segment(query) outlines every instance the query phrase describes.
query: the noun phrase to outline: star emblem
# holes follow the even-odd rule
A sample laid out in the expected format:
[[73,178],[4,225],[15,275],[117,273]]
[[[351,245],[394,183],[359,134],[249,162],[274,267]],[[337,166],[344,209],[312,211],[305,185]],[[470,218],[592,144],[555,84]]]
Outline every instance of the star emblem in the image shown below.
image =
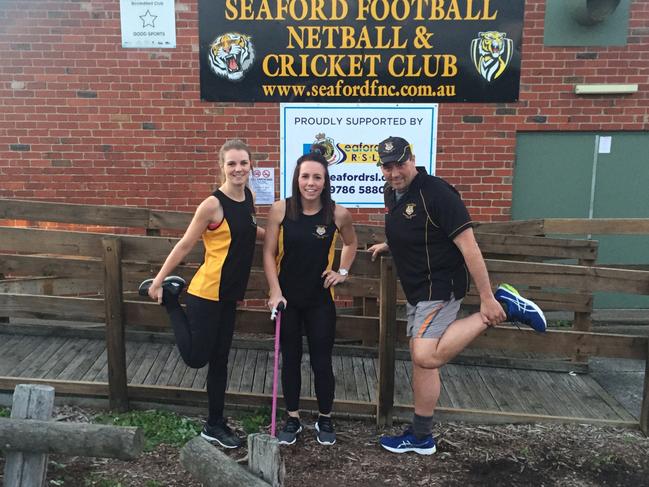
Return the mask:
[[145,14],[141,16],[139,16],[142,20],[143,24],[143,28],[150,26],[150,27],[155,28],[155,27],[154,23],[157,18],[157,16],[151,14],[149,10],[147,10]]

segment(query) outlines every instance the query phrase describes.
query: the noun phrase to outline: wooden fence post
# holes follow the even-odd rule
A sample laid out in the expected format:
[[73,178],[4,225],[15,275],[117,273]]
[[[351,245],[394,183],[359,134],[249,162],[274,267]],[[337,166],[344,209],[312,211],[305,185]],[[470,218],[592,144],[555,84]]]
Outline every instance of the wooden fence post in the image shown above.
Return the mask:
[[[45,485],[48,455],[43,453],[7,451],[4,474],[4,486],[9,487],[40,487]],[[20,384],[15,387],[11,413],[11,419],[27,419],[50,420],[54,402],[54,387],[39,385]]]
[[[593,302],[594,298],[592,290],[590,294],[589,306],[590,310],[585,312],[575,312],[574,314],[573,331],[590,332],[592,331],[592,318]],[[581,353],[576,350],[575,351],[572,358],[572,362],[588,364],[589,358],[588,354]],[[595,259],[578,259],[578,265],[585,266],[595,266]]]
[[[1,317],[0,315],[0,323],[9,323],[9,317]],[[5,279],[5,275],[1,273],[0,274],[0,280],[1,280]]]
[[109,404],[111,409],[122,412],[128,410],[128,398],[126,368],[125,339],[123,313],[121,243],[118,237],[102,238],[104,266],[104,294],[105,310],[109,392]]
[[386,425],[392,425],[392,415],[394,400],[395,347],[396,323],[396,278],[393,260],[388,257],[381,257],[380,268],[380,291],[379,320],[380,324],[378,356],[379,367],[377,403],[377,426],[382,427]]
[[646,347],[645,347],[647,355],[645,359],[645,370],[644,379],[643,398],[641,407],[640,420],[640,428],[646,436],[649,436],[649,340],[648,338]]

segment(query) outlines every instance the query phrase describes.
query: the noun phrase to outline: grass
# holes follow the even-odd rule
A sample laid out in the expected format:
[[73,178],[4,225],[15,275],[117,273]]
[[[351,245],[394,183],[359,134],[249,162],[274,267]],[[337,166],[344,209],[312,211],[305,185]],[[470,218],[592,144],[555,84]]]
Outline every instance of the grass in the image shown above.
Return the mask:
[[0,408],[0,417],[10,417],[10,409],[6,408]]
[[257,409],[251,413],[243,415],[240,419],[242,427],[247,434],[259,433],[260,429],[268,426],[271,422],[271,408],[267,407],[263,407]]
[[102,478],[95,474],[93,474],[88,477],[84,479],[84,487],[127,487],[119,481],[114,479]]
[[145,451],[150,451],[162,443],[177,447],[183,446],[188,441],[200,432],[201,426],[198,422],[171,412],[152,410],[145,411],[131,411],[121,414],[109,413],[96,416],[94,422],[119,426],[129,426],[142,428],[145,438]]

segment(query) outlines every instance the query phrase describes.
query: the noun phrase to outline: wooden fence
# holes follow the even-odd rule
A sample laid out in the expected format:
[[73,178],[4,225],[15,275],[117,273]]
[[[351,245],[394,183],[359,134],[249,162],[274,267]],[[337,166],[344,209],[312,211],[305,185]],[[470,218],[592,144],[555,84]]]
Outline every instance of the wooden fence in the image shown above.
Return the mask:
[[[0,283],[0,316],[106,323],[109,376],[108,384],[69,382],[56,383],[58,391],[78,394],[108,396],[112,407],[127,408],[129,399],[172,401],[180,396],[179,388],[127,385],[124,346],[125,329],[134,328],[153,330],[167,329],[167,319],[161,306],[137,297],[134,291],[141,280],[154,274],[177,240],[173,237],[151,236],[167,229],[183,229],[189,221],[191,214],[131,208],[77,205],[0,199],[0,219],[93,225],[120,230],[123,234],[2,226],[0,230],[0,274],[9,277]],[[581,360],[589,356],[648,359],[648,339],[643,337],[598,334],[589,332],[593,291],[614,291],[649,295],[649,272],[595,267],[597,243],[593,241],[561,239],[504,233],[487,233],[490,225],[480,225],[477,234],[492,280],[527,286],[526,293],[545,310],[573,311],[576,317],[574,329],[569,331],[549,331],[545,336],[504,326],[489,330],[475,340],[471,347],[480,348],[566,355]],[[366,346],[378,348],[379,361],[378,394],[377,402],[336,401],[337,411],[359,414],[375,414],[379,423],[389,422],[399,407],[394,405],[394,370],[395,348],[405,337],[405,321],[397,318],[396,302],[403,299],[391,259],[387,257],[372,263],[369,252],[360,251],[352,270],[352,277],[335,289],[338,295],[377,303],[366,306],[362,315],[342,315],[338,317],[337,338],[359,340]],[[267,310],[241,309],[238,313],[237,330],[244,332],[270,334]],[[265,298],[267,289],[261,266],[261,252],[257,250],[246,298]],[[199,243],[176,273],[190,278],[204,254]],[[358,225],[357,229],[362,246],[383,240],[382,228]],[[264,396],[240,393],[228,395],[229,402],[254,405],[267,403]],[[647,433],[649,410],[648,387],[645,383],[640,426]],[[183,398],[191,401],[199,391],[182,390]],[[0,388],[14,387],[10,378],[0,378]],[[579,264],[567,265],[544,262],[570,259]],[[476,306],[478,297],[470,293],[465,303]],[[34,289],[34,276],[38,278],[37,292],[26,292]],[[132,234],[135,227],[141,235]]]

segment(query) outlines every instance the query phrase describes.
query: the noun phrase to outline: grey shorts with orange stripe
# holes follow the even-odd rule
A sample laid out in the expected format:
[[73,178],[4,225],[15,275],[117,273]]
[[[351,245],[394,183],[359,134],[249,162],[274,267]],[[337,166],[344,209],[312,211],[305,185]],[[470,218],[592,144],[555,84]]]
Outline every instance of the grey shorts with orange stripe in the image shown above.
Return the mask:
[[406,304],[407,324],[407,336],[414,338],[440,338],[446,330],[457,318],[462,299],[456,300],[452,294],[450,301],[423,301],[419,302],[414,306],[408,303]]

